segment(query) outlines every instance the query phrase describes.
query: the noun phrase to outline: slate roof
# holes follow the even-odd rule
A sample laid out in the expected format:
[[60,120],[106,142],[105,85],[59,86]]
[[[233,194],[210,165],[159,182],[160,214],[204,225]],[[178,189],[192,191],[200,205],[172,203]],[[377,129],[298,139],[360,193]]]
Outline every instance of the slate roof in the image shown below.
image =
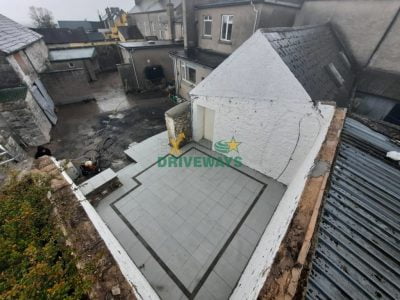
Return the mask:
[[64,61],[74,60],[89,59],[94,57],[96,53],[94,47],[89,47],[91,48],[76,48],[70,49],[50,50],[49,53],[49,59],[51,62]]
[[0,51],[6,54],[10,54],[14,52],[18,51],[41,39],[41,35],[15,22],[1,14],[0,15]]
[[[339,106],[347,106],[350,98],[355,76],[353,72],[352,60],[329,24],[323,25],[286,28],[282,28],[262,29],[262,31],[285,63],[303,86],[314,101],[336,101]],[[342,85],[338,84],[337,79],[328,69],[332,62],[344,81]]]
[[90,32],[86,33],[87,35],[87,37],[89,42],[93,42],[104,41],[105,39],[104,35],[102,33],[98,32]]
[[228,56],[228,55],[217,53],[212,51],[196,48],[190,51],[183,51],[185,50],[171,52],[170,54],[177,57],[182,58],[186,60],[214,69],[215,68],[225,60]]
[[[144,13],[154,12],[159,11],[165,11],[166,9],[166,5],[168,4],[169,0],[135,0],[136,4],[129,12],[129,14]],[[176,8],[182,4],[182,0],[171,0],[171,2],[174,6],[174,8]]]
[[359,75],[357,85],[357,89],[362,92],[370,94],[384,97],[389,98],[400,101],[400,75],[385,72],[369,70],[363,72]]
[[306,290],[306,299],[400,299],[400,186],[400,169],[391,165],[385,158],[386,151],[391,150],[400,151],[399,147],[390,142],[389,138],[375,132],[353,119],[347,119],[343,132],[342,141],[331,177],[331,184],[325,200],[319,228],[317,243]]
[[128,26],[119,26],[118,29],[119,31],[123,36],[126,40],[134,40],[145,39],[136,25],[130,25]]
[[88,37],[84,29],[80,28],[76,29],[60,28],[35,28],[33,30],[41,34],[46,44],[52,44],[75,43],[83,43],[89,41]]
[[83,28],[85,31],[89,31],[96,30],[100,28],[104,28],[104,25],[99,21],[93,21],[77,20],[79,21],[71,20],[62,20],[58,22],[60,28],[75,29]]

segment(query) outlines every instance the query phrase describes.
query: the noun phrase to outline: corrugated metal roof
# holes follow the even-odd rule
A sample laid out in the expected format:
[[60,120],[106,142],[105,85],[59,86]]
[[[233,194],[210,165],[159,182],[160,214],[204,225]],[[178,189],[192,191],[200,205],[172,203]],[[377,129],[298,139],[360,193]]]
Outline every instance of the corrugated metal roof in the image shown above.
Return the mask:
[[93,57],[95,53],[95,48],[93,47],[89,47],[91,48],[81,48],[71,49],[53,50],[49,51],[49,58],[51,62],[59,61],[74,60],[84,59],[88,59]]
[[[399,149],[389,139],[371,130],[355,120],[347,119],[343,133],[345,137],[342,142],[331,178],[331,185],[326,197],[318,233],[318,239],[306,290],[306,299],[400,299],[400,168],[394,167],[387,163],[382,155],[387,149]],[[357,144],[348,143],[349,140],[358,140]],[[373,155],[368,152],[375,148]]]

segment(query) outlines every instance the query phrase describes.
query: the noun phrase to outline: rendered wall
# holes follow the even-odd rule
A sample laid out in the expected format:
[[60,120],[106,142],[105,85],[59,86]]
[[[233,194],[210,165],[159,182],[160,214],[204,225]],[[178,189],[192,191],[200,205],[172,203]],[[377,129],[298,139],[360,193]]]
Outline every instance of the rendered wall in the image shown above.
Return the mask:
[[[183,98],[187,100],[191,99],[189,93],[196,85],[184,80],[182,77],[181,66],[182,62],[186,61],[178,58],[174,58],[176,61],[177,72],[176,76],[177,82],[177,90],[179,95]],[[200,83],[203,79],[207,77],[212,71],[212,69],[205,67],[201,65],[190,62],[185,62],[188,63],[192,68],[193,66],[196,70],[196,84]]]
[[166,80],[171,81],[175,79],[174,73],[173,62],[169,56],[169,52],[178,50],[183,49],[180,47],[162,47],[158,48],[151,48],[136,50],[132,53],[132,55],[140,87],[140,89],[145,89],[149,84],[145,77],[144,71],[147,66],[157,65],[161,65],[163,67],[164,73]]
[[[321,1],[316,0],[312,1],[306,1],[303,5],[301,10],[296,17],[295,26],[326,23],[331,22],[335,27],[346,45],[354,56],[359,66],[365,66],[397,12],[400,6],[400,1],[394,0],[372,0],[368,1],[348,0],[329,0]],[[398,63],[399,55],[397,50],[400,46],[399,24],[397,22],[392,33],[387,36],[386,40],[382,45],[380,52],[374,61],[373,66],[388,70],[399,72],[400,66]]]
[[[208,108],[215,111],[213,142],[230,139],[233,135],[241,144],[239,152],[244,164],[281,182],[288,185],[313,146],[320,131],[324,124],[330,121],[329,117],[322,114],[313,104],[310,97],[261,32],[258,31],[231,55],[191,92],[193,120],[193,138],[197,141],[203,138],[202,131],[204,120],[199,112],[199,106]],[[235,72],[240,69],[240,76]]]
[[70,69],[72,70],[53,71],[42,73],[41,76],[42,81],[52,99],[53,99],[55,105],[60,105],[73,103],[82,101],[87,100],[94,99],[91,88],[89,84],[87,74],[84,69]]
[[[251,99],[198,97],[193,103],[194,140],[198,140],[202,138],[197,130],[202,128],[201,121],[197,119],[198,106],[206,107],[215,111],[214,130],[214,143],[221,140],[226,141],[233,137],[241,143],[239,153],[245,165],[281,182],[288,185],[291,181],[316,141],[321,130],[330,120],[329,110],[321,113],[310,104],[299,101],[293,101],[289,104],[265,99]],[[230,155],[236,156],[237,152]]]
[[[257,4],[255,6],[258,11],[258,17],[255,25],[256,14],[253,8],[250,4],[244,5],[220,7],[216,8],[198,9],[196,13],[196,18],[198,21],[198,44],[200,48],[207,49],[222,53],[230,54],[236,49],[253,34],[254,25],[256,29],[264,27],[279,27],[292,26],[295,18],[295,14],[299,9],[267,4]],[[221,19],[223,14],[234,16],[231,42],[220,41]],[[213,21],[212,24],[212,37],[204,37],[203,32],[203,16],[211,16]]]

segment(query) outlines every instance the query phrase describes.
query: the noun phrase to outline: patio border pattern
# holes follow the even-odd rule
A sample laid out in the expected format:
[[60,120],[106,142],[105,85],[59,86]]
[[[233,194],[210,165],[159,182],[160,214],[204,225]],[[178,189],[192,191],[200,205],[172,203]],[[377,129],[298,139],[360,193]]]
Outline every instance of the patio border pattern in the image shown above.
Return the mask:
[[[157,161],[135,175],[131,178],[137,183],[137,185],[119,197],[109,205],[142,244],[181,290],[186,297],[190,300],[194,299],[197,294],[218,262],[245,221],[247,217],[251,212],[268,185],[265,183],[238,169],[221,160],[222,163],[227,166],[261,184],[262,184],[262,188],[255,198],[226,241],[198,283],[191,293],[185,286],[166,264],[158,255],[156,252],[132,225],[118,209],[115,204],[127,195],[142,185],[142,183],[136,178],[157,164]],[[211,158],[217,160],[219,159],[193,146],[180,155],[181,157],[192,150],[196,150]],[[164,159],[169,156],[177,157],[171,154],[168,154],[162,157]]]

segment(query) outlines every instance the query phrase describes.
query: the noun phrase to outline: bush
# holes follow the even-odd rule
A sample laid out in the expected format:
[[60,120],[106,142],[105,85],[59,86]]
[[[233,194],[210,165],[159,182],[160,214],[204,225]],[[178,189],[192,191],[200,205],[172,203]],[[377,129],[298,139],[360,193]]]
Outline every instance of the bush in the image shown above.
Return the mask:
[[71,250],[64,244],[63,237],[52,215],[52,207],[47,195],[49,189],[49,179],[41,175],[35,174],[28,174],[17,180],[16,175],[12,175],[9,181],[0,189],[0,299],[83,299],[88,289],[88,283],[82,279],[76,267],[74,258],[71,254]]

